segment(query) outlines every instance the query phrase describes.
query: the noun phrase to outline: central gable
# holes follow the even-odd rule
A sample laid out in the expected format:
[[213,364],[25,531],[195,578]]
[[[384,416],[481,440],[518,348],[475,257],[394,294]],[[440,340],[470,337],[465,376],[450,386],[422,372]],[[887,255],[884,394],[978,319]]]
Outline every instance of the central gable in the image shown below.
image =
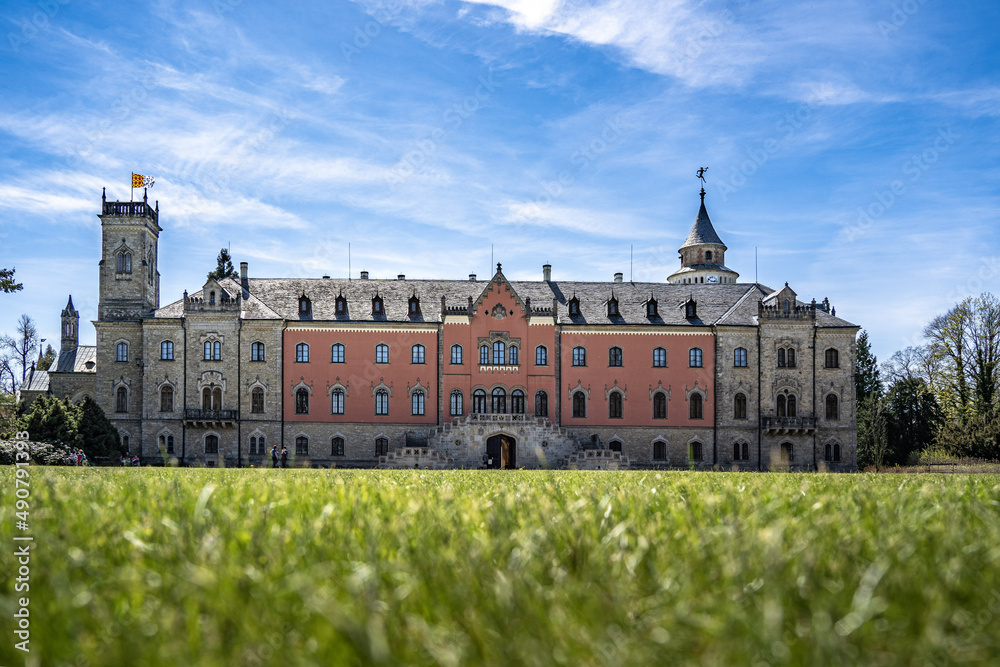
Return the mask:
[[[492,294],[506,300],[507,305],[516,305],[520,310],[521,314],[526,314],[526,305],[521,299],[512,285],[503,274],[501,268],[501,264],[498,263],[496,272],[491,280],[483,290],[473,305],[473,309],[474,313],[478,313],[485,300]],[[493,305],[489,314],[495,318],[500,319],[507,316],[505,312],[502,316],[498,311],[495,305]]]

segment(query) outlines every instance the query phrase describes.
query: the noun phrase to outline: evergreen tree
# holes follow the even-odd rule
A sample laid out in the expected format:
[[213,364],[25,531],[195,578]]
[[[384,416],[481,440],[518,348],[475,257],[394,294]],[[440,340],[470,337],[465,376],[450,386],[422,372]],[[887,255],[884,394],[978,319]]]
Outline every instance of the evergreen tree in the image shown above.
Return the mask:
[[23,429],[17,408],[17,403],[14,395],[6,393],[0,393],[0,440],[9,439],[14,438],[17,432]]
[[877,358],[872,352],[868,332],[862,329],[857,342],[855,382],[858,400],[874,395],[882,396],[883,388]]
[[34,401],[23,421],[32,441],[63,445],[76,448],[82,446],[82,438],[79,432],[79,424],[81,413],[80,407],[54,397],[41,396]]
[[230,278],[237,279],[238,275],[235,270],[229,253],[228,249],[222,248],[217,258],[217,265],[216,269],[208,274],[208,279],[220,280],[224,278]]
[[88,458],[113,458],[127,453],[122,446],[120,437],[118,432],[97,403],[91,397],[86,397],[80,406],[81,414],[78,429],[82,443],[82,447]]
[[44,353],[40,358],[36,366],[36,369],[42,371],[46,371],[50,369],[57,357],[57,354],[51,344],[48,344]]
[[908,463],[912,453],[921,451],[933,442],[936,434],[942,422],[942,412],[936,398],[922,378],[896,381],[890,388],[886,397],[887,426],[888,436],[888,463],[903,465]]
[[18,291],[23,289],[23,284],[14,282],[14,275],[15,269],[0,269],[0,292],[9,293]]

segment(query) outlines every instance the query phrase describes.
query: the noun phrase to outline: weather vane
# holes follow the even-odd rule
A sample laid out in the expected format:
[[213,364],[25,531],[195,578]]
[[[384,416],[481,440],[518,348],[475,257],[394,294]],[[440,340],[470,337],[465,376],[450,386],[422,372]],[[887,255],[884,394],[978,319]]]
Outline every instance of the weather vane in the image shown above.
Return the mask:
[[702,167],[697,170],[696,175],[702,182],[702,187],[700,193],[701,198],[703,202],[706,193],[704,187],[706,180],[704,174],[708,169],[708,167]]

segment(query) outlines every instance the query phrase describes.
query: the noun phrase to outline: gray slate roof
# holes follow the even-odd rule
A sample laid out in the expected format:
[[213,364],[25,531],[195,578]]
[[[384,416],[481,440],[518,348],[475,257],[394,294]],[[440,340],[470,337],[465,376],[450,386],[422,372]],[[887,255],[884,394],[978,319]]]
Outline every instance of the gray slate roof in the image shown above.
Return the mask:
[[[701,326],[718,324],[756,326],[757,302],[773,292],[771,288],[755,283],[678,285],[666,283],[651,283],[564,281],[509,281],[522,303],[528,298],[532,308],[551,308],[555,298],[558,322],[565,325],[656,325]],[[359,279],[251,278],[249,282],[250,298],[243,300],[244,319],[270,319],[294,321],[437,323],[442,321],[442,296],[448,308],[466,308],[470,300],[477,301],[491,281]],[[183,300],[157,310],[154,317],[183,317]],[[848,322],[817,310],[817,324],[824,326],[854,326]],[[695,299],[698,318],[685,319],[683,305],[689,297]],[[372,315],[372,298],[377,294],[382,297],[385,313],[381,318]],[[619,317],[607,317],[607,303],[613,295],[619,302]],[[650,297],[657,300],[658,317],[647,318],[645,304]],[[311,314],[299,316],[299,299],[303,294],[310,299]],[[347,299],[347,314],[339,316],[335,313],[336,298],[341,295]],[[420,315],[409,316],[409,300],[414,294],[420,299]],[[568,303],[575,296],[579,302],[581,315],[570,317]],[[233,295],[241,293],[237,281],[222,281],[224,288]],[[189,296],[202,296],[200,289]]]
[[44,392],[48,392],[50,385],[49,371],[35,370],[29,374],[28,380],[20,387],[20,391]]
[[[96,346],[78,346],[75,350],[67,351],[60,351],[59,355],[51,370],[52,372],[65,373],[75,372],[80,373],[96,373]],[[89,362],[94,362],[90,369],[85,365]]]
[[707,212],[703,199],[695,222],[687,238],[681,248],[704,244],[712,244],[726,246],[716,232]]

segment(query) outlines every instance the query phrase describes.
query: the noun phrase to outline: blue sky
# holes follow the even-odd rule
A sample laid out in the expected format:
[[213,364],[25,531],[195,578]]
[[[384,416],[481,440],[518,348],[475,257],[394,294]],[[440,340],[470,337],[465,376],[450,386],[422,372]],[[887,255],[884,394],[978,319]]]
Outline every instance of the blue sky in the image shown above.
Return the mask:
[[[251,0],[134,3],[45,0],[3,4],[0,55],[0,267],[15,266],[24,291],[0,297],[0,331],[11,331],[19,314],[28,312],[58,347],[58,316],[70,292],[86,321],[96,317],[100,195],[128,200],[130,172],[153,175],[161,213],[160,264],[163,305],[200,286],[223,245],[257,277],[344,275],[364,270],[374,277],[457,278],[491,275],[491,261],[500,261],[511,279],[541,279],[541,264],[550,262],[555,279],[610,279],[617,270],[640,280],[663,280],[680,265],[676,254],[698,211],[697,167],[708,166],[708,211],[729,249],[726,263],[752,282],[757,248],[760,282],[777,287],[787,281],[804,299],[829,297],[839,315],[869,329],[879,359],[918,341],[923,324],[961,298],[996,288],[1000,277],[1000,170],[998,164],[1000,6],[993,2],[704,0],[540,0],[297,2],[287,7]],[[82,342],[94,342],[93,327],[84,326]]]

